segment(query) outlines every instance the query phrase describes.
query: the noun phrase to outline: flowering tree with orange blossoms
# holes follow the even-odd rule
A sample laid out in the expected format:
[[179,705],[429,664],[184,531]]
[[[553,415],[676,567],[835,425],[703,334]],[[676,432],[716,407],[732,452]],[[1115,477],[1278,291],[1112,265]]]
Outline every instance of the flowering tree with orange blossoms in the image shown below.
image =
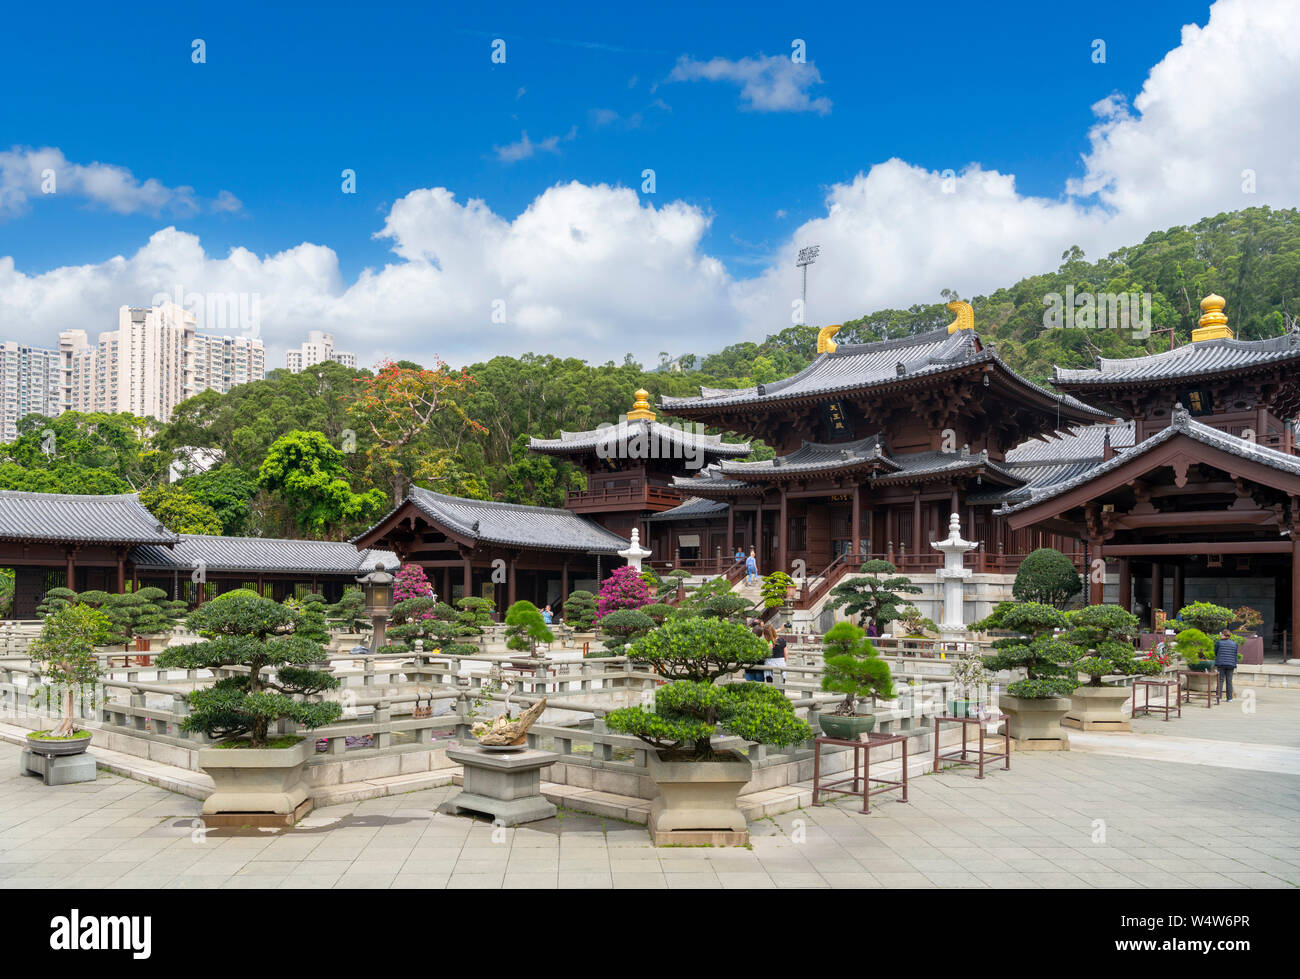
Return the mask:
[[449,412],[470,429],[484,433],[488,430],[468,416],[456,399],[469,391],[475,380],[466,370],[451,370],[440,358],[432,370],[405,362],[381,361],[374,377],[357,378],[361,391],[351,410],[369,430],[373,437],[367,452],[368,460],[377,477],[381,475],[391,484],[394,505],[401,504],[420,452],[420,437],[442,412]]

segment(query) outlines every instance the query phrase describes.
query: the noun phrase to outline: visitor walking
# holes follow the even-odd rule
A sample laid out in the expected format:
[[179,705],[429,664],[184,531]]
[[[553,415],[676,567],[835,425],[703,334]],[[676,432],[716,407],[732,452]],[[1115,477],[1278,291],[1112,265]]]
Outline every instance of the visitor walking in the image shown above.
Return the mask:
[[756,557],[752,548],[745,562],[746,574],[746,584],[749,585],[755,582],[758,574]]
[[[764,626],[764,638],[772,644],[771,653],[763,665],[782,667],[786,666],[786,654],[787,642],[784,636],[780,635],[770,623]],[[763,681],[769,683],[773,682],[773,674],[772,670],[765,670]],[[781,683],[785,684],[785,675],[783,671]]]
[[1229,630],[1224,629],[1214,644],[1215,662],[1218,672],[1217,697],[1222,699],[1226,678],[1226,701],[1231,702],[1233,698],[1233,675],[1238,663],[1238,645],[1231,637]]

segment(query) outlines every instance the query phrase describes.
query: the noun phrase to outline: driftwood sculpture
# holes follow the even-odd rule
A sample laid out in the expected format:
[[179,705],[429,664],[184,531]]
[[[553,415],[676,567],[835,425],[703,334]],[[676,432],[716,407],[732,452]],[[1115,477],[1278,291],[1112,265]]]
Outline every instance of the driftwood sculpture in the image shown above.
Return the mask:
[[494,746],[523,746],[526,742],[526,734],[528,730],[546,708],[547,700],[542,698],[531,706],[513,721],[508,720],[504,713],[495,718],[491,724],[480,722],[473,726],[472,733],[480,744]]

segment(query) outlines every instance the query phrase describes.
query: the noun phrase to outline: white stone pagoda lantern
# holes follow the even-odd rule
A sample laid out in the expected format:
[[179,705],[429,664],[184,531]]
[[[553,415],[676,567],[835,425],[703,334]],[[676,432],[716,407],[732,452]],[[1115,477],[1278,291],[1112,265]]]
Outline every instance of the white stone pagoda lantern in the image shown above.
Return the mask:
[[936,577],[943,585],[944,606],[943,620],[939,625],[940,633],[950,635],[967,632],[964,620],[964,583],[973,573],[963,565],[965,553],[977,547],[979,543],[963,540],[960,531],[960,516],[953,512],[950,517],[949,534],[945,540],[930,543],[932,547],[944,554],[944,568],[936,570]]
[[633,527],[630,546],[616,553],[627,560],[627,564],[638,572],[641,570],[642,560],[650,556],[652,552],[641,547],[639,543],[639,528]]

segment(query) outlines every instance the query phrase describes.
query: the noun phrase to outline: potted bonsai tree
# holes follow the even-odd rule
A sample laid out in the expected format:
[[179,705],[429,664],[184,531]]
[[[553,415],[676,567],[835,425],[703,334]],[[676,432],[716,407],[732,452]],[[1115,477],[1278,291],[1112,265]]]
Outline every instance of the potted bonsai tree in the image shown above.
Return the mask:
[[958,657],[954,663],[951,672],[955,685],[952,696],[948,703],[949,713],[955,717],[974,717],[983,704],[985,695],[980,691],[987,691],[991,676],[984,664],[982,656],[977,653],[967,653]]
[[310,729],[337,720],[342,710],[339,703],[297,699],[337,687],[340,681],[327,671],[310,668],[326,657],[322,645],[296,630],[300,619],[286,606],[255,594],[235,591],[204,604],[189,615],[186,625],[209,641],[170,647],[157,657],[161,668],[232,670],[238,671],[188,695],[189,712],[182,724],[183,730],[200,732],[221,742],[198,750],[198,766],[213,778],[217,788],[204,802],[203,813],[276,814],[281,822],[292,822],[307,809],[308,788],[302,777],[305,766],[315,750],[315,742],[296,735],[271,737],[271,724],[287,719]]
[[[183,612],[185,602],[169,600],[165,591],[156,587],[146,587],[130,594],[134,597],[129,607],[129,627],[134,639],[136,652],[150,652],[152,638],[170,635]],[[144,666],[149,662],[144,658]]]
[[764,608],[769,609],[789,607],[795,594],[796,588],[793,578],[784,572],[777,569],[764,577],[760,589]]
[[726,841],[747,841],[747,825],[735,801],[751,775],[751,761],[739,752],[716,750],[712,739],[721,731],[747,740],[782,746],[800,743],[813,735],[809,725],[795,715],[793,705],[782,693],[769,685],[749,682],[718,684],[716,680],[760,663],[769,655],[765,643],[744,626],[715,618],[691,617],[670,620],[633,643],[629,655],[650,665],[670,682],[656,690],[654,710],[634,706],[611,711],[605,718],[608,728],[638,737],[653,749],[647,753],[648,771],[660,792],[651,807],[649,826],[656,845],[683,838],[674,834],[708,831],[724,832]]
[[1173,642],[1173,651],[1185,661],[1187,668],[1196,674],[1188,678],[1188,690],[1205,693],[1215,684],[1217,677],[1212,675],[1215,665],[1214,640],[1199,628],[1189,627],[1180,630]]
[[993,641],[995,653],[984,660],[985,667],[992,672],[1024,670],[1025,676],[1010,683],[998,702],[998,710],[1007,716],[1008,732],[1020,749],[1068,749],[1068,737],[1059,723],[1071,706],[1070,695],[1078,684],[1077,671],[1072,667],[1074,648],[1057,635],[1068,625],[1065,614],[1053,606],[1036,602],[1003,602],[985,619],[972,625],[972,630],[980,632],[997,631],[1008,633]]
[[822,690],[843,694],[845,698],[833,711],[818,713],[818,721],[823,733],[828,737],[855,740],[874,729],[875,713],[859,713],[857,707],[858,701],[867,697],[891,700],[896,697],[890,669],[861,628],[849,622],[839,622],[824,635],[824,671],[821,683]]
[[46,616],[40,635],[30,645],[28,655],[39,671],[43,684],[37,691],[37,701],[50,710],[57,701],[61,711],[60,722],[51,729],[32,732],[27,735],[28,749],[23,756],[23,770],[44,775],[48,784],[92,780],[96,777],[93,758],[86,764],[56,762],[51,759],[84,753],[91,742],[91,731],[76,728],[75,704],[77,695],[93,690],[101,672],[96,648],[106,642],[112,630],[112,622],[104,612],[82,604],[58,608]]
[[1116,605],[1094,605],[1067,614],[1071,628],[1065,639],[1074,649],[1073,668],[1089,677],[1089,682],[1073,690],[1071,708],[1061,722],[1064,726],[1077,729],[1103,731],[1131,731],[1130,717],[1122,710],[1132,693],[1130,686],[1103,684],[1105,676],[1153,675],[1161,671],[1161,665],[1154,660],[1136,657],[1134,646],[1139,627],[1137,618]]
[[364,594],[359,588],[346,588],[338,601],[326,607],[327,620],[331,624],[338,627],[345,633],[360,636],[371,629],[371,622],[365,612],[366,604]]
[[[582,590],[573,590],[563,604],[564,623],[576,633],[587,634],[591,632],[596,612],[596,598],[590,591]],[[587,640],[594,638],[594,634],[582,636]]]
[[541,613],[533,603],[520,599],[508,608],[505,620],[506,626],[506,646],[510,649],[529,652],[531,657],[536,657],[537,644],[540,642],[549,643],[554,641],[554,634],[546,624]]
[[846,615],[858,617],[858,624],[865,625],[870,619],[882,633],[887,624],[902,617],[905,601],[901,596],[905,594],[920,594],[923,589],[913,583],[909,577],[898,575],[895,565],[882,559],[871,559],[861,566],[862,577],[853,577],[840,582],[832,590],[825,608],[834,609],[843,608]]

